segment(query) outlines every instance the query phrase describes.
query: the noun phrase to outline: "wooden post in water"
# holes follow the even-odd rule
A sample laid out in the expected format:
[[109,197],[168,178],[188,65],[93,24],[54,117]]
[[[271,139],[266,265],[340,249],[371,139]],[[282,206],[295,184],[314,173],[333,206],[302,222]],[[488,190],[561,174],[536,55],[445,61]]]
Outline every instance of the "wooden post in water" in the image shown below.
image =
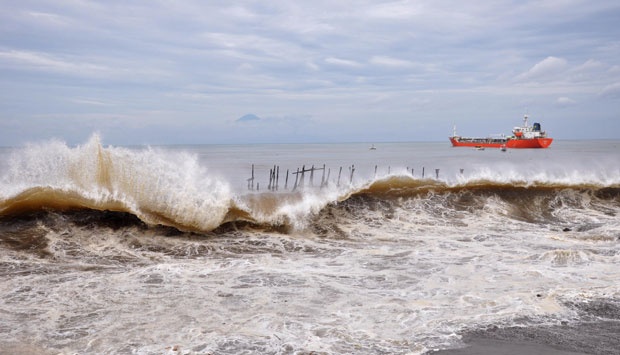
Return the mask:
[[304,187],[305,169],[305,165],[303,165],[302,168],[300,182],[299,187],[302,188]]
[[423,166],[422,168],[422,178],[424,178],[425,173],[425,169]]
[[294,185],[293,190],[294,192],[297,188],[298,184],[299,172],[299,168],[297,168],[296,171],[295,176],[296,176]]
[[313,184],[313,179],[314,171],[315,169],[313,164],[310,170],[310,185],[312,188]]
[[340,184],[341,173],[342,171],[342,167],[340,167],[338,176],[337,185],[339,188]]
[[285,190],[287,190],[288,186],[289,170],[288,168],[286,172],[285,185]]
[[328,186],[330,176],[331,170],[331,168],[329,168],[328,171],[327,178],[325,182],[325,186]]
[[375,179],[377,175],[377,170],[378,166],[376,165],[375,164],[374,175]]
[[436,179],[439,179],[439,173],[440,169],[435,169],[436,175]]
[[320,187],[322,188],[324,186],[325,182],[325,164],[323,164],[323,166],[322,171],[323,169],[321,183]]
[[272,182],[272,178],[273,174],[272,173],[272,169],[270,169],[269,174],[269,181],[267,189],[270,190],[271,190]]
[[251,178],[247,179],[248,185],[248,190],[254,190],[254,164],[252,164],[251,174]]
[[354,165],[353,164],[350,168],[351,173],[350,174],[350,184],[352,184],[353,177],[355,169]]
[[276,179],[276,188],[275,186],[276,191],[278,190],[279,180],[279,166],[277,166]]
[[465,170],[461,168],[460,170],[460,174],[463,175],[464,171]]

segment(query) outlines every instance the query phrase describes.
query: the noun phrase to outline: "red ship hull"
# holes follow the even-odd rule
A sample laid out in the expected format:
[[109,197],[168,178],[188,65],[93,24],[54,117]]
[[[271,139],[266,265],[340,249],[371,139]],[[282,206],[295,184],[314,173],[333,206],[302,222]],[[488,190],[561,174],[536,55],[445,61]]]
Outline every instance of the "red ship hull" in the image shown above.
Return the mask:
[[554,138],[533,138],[531,139],[511,139],[506,142],[506,147],[509,148],[546,148],[550,146]]
[[518,138],[510,139],[481,139],[465,140],[465,141],[458,139],[461,137],[449,137],[453,147],[475,147],[496,148],[500,148],[504,147],[509,148],[545,148],[549,147],[553,140],[553,138],[538,138],[522,139]]

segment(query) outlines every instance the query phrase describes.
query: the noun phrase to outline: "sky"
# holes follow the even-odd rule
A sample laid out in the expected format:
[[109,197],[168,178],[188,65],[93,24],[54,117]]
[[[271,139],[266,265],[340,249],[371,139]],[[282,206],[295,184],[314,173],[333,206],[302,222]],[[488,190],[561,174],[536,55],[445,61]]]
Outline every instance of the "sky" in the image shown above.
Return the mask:
[[117,145],[439,141],[446,141],[455,126],[460,135],[475,136],[510,133],[526,113],[555,139],[615,139],[620,137],[620,4],[617,0],[375,1],[366,0],[174,1],[169,0],[101,1],[77,0],[0,0],[0,146],[15,146],[53,139],[79,145],[96,132],[104,143]]

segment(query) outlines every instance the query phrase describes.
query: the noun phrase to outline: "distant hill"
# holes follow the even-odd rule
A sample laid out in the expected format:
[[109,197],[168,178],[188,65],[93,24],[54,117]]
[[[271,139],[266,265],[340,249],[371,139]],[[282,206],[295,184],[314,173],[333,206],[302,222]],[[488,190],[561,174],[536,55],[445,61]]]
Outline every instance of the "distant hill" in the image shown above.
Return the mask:
[[261,119],[261,118],[254,114],[247,114],[237,119],[236,122],[241,122],[256,121]]

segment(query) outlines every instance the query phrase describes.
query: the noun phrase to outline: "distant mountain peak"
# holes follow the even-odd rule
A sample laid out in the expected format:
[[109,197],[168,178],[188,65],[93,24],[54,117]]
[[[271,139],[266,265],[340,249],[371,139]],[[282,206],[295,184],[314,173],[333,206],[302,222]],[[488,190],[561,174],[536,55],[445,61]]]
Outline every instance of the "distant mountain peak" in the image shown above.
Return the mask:
[[261,119],[261,118],[254,114],[250,114],[247,114],[237,119],[236,122],[241,122],[256,121]]

